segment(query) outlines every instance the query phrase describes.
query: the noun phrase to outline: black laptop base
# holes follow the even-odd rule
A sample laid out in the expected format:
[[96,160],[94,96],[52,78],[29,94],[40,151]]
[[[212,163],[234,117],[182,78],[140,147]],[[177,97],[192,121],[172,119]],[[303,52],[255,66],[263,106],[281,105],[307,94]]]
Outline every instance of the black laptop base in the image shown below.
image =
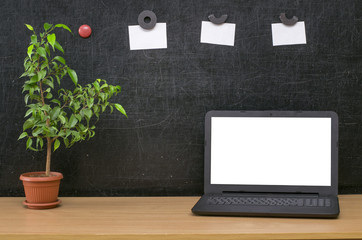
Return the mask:
[[271,217],[278,217],[321,218],[336,218],[339,214],[339,208],[338,199],[335,197],[324,197],[306,196],[302,197],[298,196],[288,196],[258,195],[260,196],[248,195],[241,196],[235,195],[204,195],[192,209],[192,212],[199,215],[230,216],[248,216]]

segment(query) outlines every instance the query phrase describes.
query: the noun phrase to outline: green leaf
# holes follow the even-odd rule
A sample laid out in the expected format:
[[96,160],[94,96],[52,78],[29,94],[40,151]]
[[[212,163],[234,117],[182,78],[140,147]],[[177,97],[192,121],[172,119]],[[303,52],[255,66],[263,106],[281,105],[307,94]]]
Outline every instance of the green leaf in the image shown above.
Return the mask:
[[54,85],[52,81],[47,79],[43,81],[43,83],[54,89]]
[[75,116],[79,122],[82,120],[82,115],[80,114],[76,114]]
[[[40,69],[43,70],[45,68],[49,69],[49,67],[48,62],[45,62],[42,64]],[[49,53],[48,52],[48,54],[49,54]]]
[[94,103],[94,98],[90,98],[92,99],[88,99],[87,101],[87,105],[89,108],[93,108],[92,107]]
[[57,138],[54,143],[54,151],[55,151],[59,148],[60,144],[60,142]]
[[45,104],[46,105],[43,105],[40,109],[43,111],[49,112],[51,109],[49,105]]
[[59,118],[62,124],[65,124],[66,122],[66,120],[64,116],[60,115],[59,114]]
[[100,110],[99,109],[98,105],[93,105],[93,109],[94,113],[96,113]]
[[60,79],[58,75],[56,75],[56,80],[57,78],[58,85],[60,85]]
[[72,132],[73,140],[78,141],[80,140],[80,133],[77,131],[70,131]]
[[96,92],[93,88],[92,89],[88,89],[88,95],[93,98],[95,96]]
[[53,26],[51,25],[53,24],[46,23],[44,23],[44,30],[46,31]]
[[90,137],[90,138],[95,136],[95,131],[90,131],[90,133],[91,133],[89,137]]
[[63,24],[56,24],[55,26],[56,28],[61,27],[67,30],[71,33],[73,32],[69,29],[69,27]]
[[26,113],[24,117],[24,118],[30,115],[33,111],[33,109],[29,109]]
[[52,126],[50,130],[51,130],[52,134],[56,135],[58,132],[58,131],[57,127],[53,126]]
[[[106,94],[102,92],[99,94],[99,96],[102,100],[104,103],[106,96]],[[103,109],[103,111],[104,111],[104,110]]]
[[31,58],[32,51],[34,47],[34,45],[30,45],[27,50],[27,55],[28,53],[29,58]]
[[64,129],[60,131],[59,130],[58,136],[60,137],[64,137],[66,133],[65,133]]
[[64,54],[64,51],[61,45],[56,41],[55,42],[54,47],[60,51]]
[[38,81],[43,79],[46,75],[47,71],[46,73],[46,70],[43,70],[39,71],[37,75],[38,79]]
[[123,105],[118,104],[114,104],[114,105],[119,112],[120,112],[128,118],[128,117],[125,110],[122,106]]
[[107,88],[108,87],[108,83],[107,85],[106,83],[102,85],[100,89]]
[[72,80],[75,85],[77,85],[78,81],[77,75],[75,71],[71,69],[69,69],[67,70],[68,74]]
[[44,135],[49,134],[49,132],[50,132],[48,127],[45,125],[46,126],[42,126],[42,130],[44,131]]
[[87,108],[88,109],[85,109],[83,110],[84,114],[88,120],[92,117],[92,110]]
[[38,82],[38,75],[34,75],[29,81],[29,85],[30,84]]
[[32,119],[29,119],[25,121],[23,125],[23,131],[25,131],[25,130],[30,128],[34,126],[34,123]]
[[46,50],[42,47],[40,47],[37,49],[37,53],[44,58],[46,58]]
[[80,110],[81,104],[79,101],[75,100],[73,101],[72,99],[71,102],[70,101],[69,106],[73,107],[73,108],[76,112],[79,108]]
[[21,78],[28,75],[28,72],[24,72],[19,78]]
[[68,129],[66,129],[66,138],[71,135],[71,133],[72,131]]
[[102,110],[102,114],[106,109],[107,105],[103,105],[105,104],[101,105]]
[[[36,54],[36,56],[35,54],[33,58],[32,56],[32,60],[35,64],[35,60],[36,61],[40,59],[40,55],[38,54]],[[29,68],[32,67],[34,70],[36,66],[32,65],[30,66],[29,67]]]
[[77,129],[79,132],[84,133],[86,130],[85,126],[83,124],[79,123],[78,125],[79,129]]
[[37,143],[36,143],[38,147],[38,143],[40,143],[40,147],[42,150],[43,146],[43,139],[41,137],[37,137]]
[[53,58],[55,59],[53,60],[56,60],[60,62],[64,65],[66,65],[65,59],[63,57],[57,56]]
[[26,145],[26,149],[30,148],[32,144],[32,139],[30,138],[28,138]]
[[31,146],[28,148],[33,151],[40,151],[38,149],[34,148]]
[[69,120],[69,128],[73,128],[77,123],[78,121],[76,117],[72,114]]
[[37,42],[37,36],[36,35],[32,35],[31,38],[31,42],[34,44],[38,43]]
[[19,136],[18,140],[19,140],[23,138],[28,136],[28,133],[26,132],[24,132]]
[[41,133],[43,132],[43,129],[42,128],[38,128],[36,129],[32,132],[32,134],[35,138],[36,137]]
[[56,120],[54,119],[58,118],[59,114],[61,110],[61,109],[60,107],[56,107],[50,111],[50,116],[51,120]]
[[28,104],[28,100],[30,96],[29,94],[26,94],[24,98],[25,104]]
[[97,92],[99,92],[100,88],[100,86],[98,82],[99,81],[95,81],[93,84],[94,87]]
[[33,31],[33,27],[31,25],[27,24],[25,24],[28,29],[32,31]]
[[54,47],[56,39],[56,35],[54,33],[52,34],[47,35],[47,39],[49,43],[53,48],[54,51]]
[[69,140],[67,138],[63,138],[64,143],[67,148],[69,145]]
[[61,102],[60,101],[56,99],[52,99],[51,102],[58,104],[59,107],[61,104]]
[[31,97],[34,93],[34,89],[35,90],[32,86],[29,90],[29,94]]
[[[25,71],[27,71],[31,68],[29,67],[32,67],[32,62],[28,60],[26,60],[25,62],[24,60],[24,65]],[[32,74],[33,73],[28,73],[28,75]],[[28,59],[29,59],[29,57],[25,57]],[[30,53],[32,53],[31,51]]]
[[49,99],[50,99],[54,96],[50,93],[47,93],[46,97],[44,98]]
[[[48,43],[44,45],[45,47],[45,49],[49,56],[51,55],[49,47],[49,44]],[[54,52],[54,48],[53,46],[53,50]]]
[[112,96],[115,91],[113,86],[111,85],[109,85],[109,92],[111,96]]

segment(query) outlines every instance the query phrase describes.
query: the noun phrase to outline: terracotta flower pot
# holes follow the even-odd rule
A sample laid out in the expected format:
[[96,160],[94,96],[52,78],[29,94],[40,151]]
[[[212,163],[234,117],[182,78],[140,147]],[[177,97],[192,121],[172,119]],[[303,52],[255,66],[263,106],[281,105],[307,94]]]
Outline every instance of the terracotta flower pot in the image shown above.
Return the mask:
[[45,177],[43,172],[28,172],[30,173],[25,173],[20,176],[20,178],[23,182],[26,200],[22,203],[32,209],[44,209],[53,208],[57,206],[61,202],[58,198],[59,189],[60,181],[63,177],[62,173],[55,172],[51,172],[49,177]]

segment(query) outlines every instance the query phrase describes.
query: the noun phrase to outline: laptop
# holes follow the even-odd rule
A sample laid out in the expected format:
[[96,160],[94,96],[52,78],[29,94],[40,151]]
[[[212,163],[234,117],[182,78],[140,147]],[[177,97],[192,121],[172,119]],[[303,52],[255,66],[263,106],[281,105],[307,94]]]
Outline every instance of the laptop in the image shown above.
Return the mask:
[[205,121],[205,151],[204,194],[192,209],[193,213],[200,215],[260,216],[288,217],[335,218],[339,215],[338,188],[338,117],[336,113],[328,111],[211,111],[206,114]]

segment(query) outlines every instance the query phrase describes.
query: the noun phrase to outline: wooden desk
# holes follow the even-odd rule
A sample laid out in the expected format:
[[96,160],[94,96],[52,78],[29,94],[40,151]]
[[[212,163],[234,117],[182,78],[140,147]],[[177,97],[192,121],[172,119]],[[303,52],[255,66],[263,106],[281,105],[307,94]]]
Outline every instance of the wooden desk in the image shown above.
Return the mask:
[[190,210],[199,198],[195,197],[132,197],[110,198],[61,198],[63,202],[61,206],[55,209],[47,210],[31,210],[23,207],[21,203],[24,198],[0,198],[0,240],[11,240],[17,239],[26,240],[40,240],[44,239],[51,240],[82,239],[93,240],[97,239],[128,240],[144,239],[161,240],[169,239],[174,240],[202,240],[265,239],[362,239],[362,195],[340,195],[340,201],[341,213],[339,219],[303,219],[269,218],[223,217],[206,217],[193,215]]

